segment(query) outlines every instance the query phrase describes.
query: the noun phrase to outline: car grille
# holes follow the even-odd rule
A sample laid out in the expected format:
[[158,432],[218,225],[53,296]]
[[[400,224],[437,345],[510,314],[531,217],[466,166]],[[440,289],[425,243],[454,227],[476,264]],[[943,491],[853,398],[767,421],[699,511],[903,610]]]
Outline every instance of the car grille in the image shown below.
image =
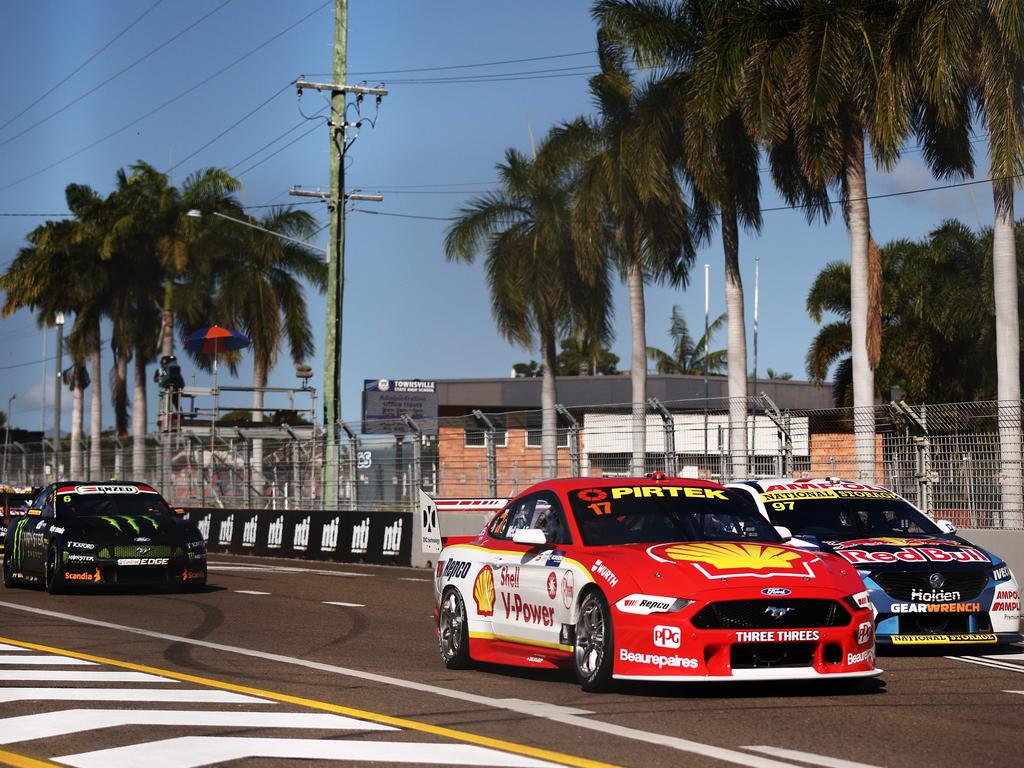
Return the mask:
[[181,554],[180,548],[169,545],[154,545],[141,544],[137,545],[120,545],[104,548],[98,553],[101,558],[112,558],[159,557],[169,557]]
[[745,669],[779,667],[808,667],[813,665],[816,644],[812,642],[773,642],[767,643],[735,644],[730,649],[730,661],[732,669]]
[[[692,619],[692,624],[699,629],[792,629],[849,625],[852,616],[839,602],[822,599],[780,599],[776,600],[742,600],[711,603],[699,611]],[[782,614],[773,619],[773,610],[782,609]]]
[[[913,589],[928,592],[936,591],[929,583],[929,578],[933,571],[914,571],[910,572],[877,572],[870,577],[890,596],[898,600],[911,601]],[[953,572],[940,572],[944,578],[944,583],[937,591],[946,592],[959,592],[961,601],[974,599],[980,594],[988,582],[989,576],[987,571],[955,571]]]
[[988,633],[992,631],[990,618],[987,613],[965,614],[937,613],[899,615],[899,634],[971,634],[970,621],[971,617],[975,619],[975,632]]
[[134,584],[148,584],[168,582],[172,580],[168,566],[132,566],[128,567],[109,567],[103,570],[104,581],[123,585]]

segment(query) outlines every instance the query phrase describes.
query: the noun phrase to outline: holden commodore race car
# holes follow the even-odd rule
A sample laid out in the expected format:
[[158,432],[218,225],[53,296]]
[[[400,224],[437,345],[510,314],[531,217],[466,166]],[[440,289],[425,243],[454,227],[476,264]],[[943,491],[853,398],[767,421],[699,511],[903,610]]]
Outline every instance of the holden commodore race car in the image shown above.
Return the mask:
[[997,556],[956,535],[952,523],[934,520],[897,494],[883,487],[833,478],[796,480],[784,478],[736,483],[729,487],[748,493],[769,522],[789,529],[795,537],[793,543],[838,555],[861,573],[876,614],[877,642],[896,646],[1007,643],[1021,639],[1019,587],[1008,565]]
[[21,516],[26,514],[31,502],[38,492],[39,488],[23,487],[14,487],[6,485],[0,485],[0,510],[3,516],[3,520],[0,526],[0,552],[2,552],[6,533],[7,524],[11,518]]
[[131,482],[107,483],[79,483],[64,481],[45,486],[34,499],[26,515],[11,519],[7,526],[6,543],[3,555],[3,581],[8,588],[20,583],[42,583],[50,593],[57,593],[73,585],[176,585],[186,589],[200,589],[206,584],[207,574],[205,541],[198,527],[173,510],[156,490],[147,484]]
[[552,480],[536,484],[507,503],[477,536],[448,537],[438,558],[435,576],[435,613],[441,659],[448,668],[465,668],[478,661],[537,668],[572,668],[585,691],[602,690],[616,680],[708,681],[859,678],[876,675],[872,613],[867,594],[856,570],[838,556],[788,546],[742,493],[706,481],[672,478],[656,473],[644,478],[587,478]]

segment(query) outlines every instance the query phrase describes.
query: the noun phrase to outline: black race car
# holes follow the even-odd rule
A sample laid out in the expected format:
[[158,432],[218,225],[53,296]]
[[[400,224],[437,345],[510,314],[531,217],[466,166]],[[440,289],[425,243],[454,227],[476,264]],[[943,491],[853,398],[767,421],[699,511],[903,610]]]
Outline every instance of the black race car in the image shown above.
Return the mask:
[[25,516],[11,519],[7,526],[3,562],[4,585],[10,587],[20,582],[43,583],[49,593],[56,593],[72,585],[176,585],[189,590],[201,589],[207,582],[206,543],[197,526],[183,518],[183,510],[173,510],[152,486],[134,482],[104,483],[79,483],[64,481],[45,486],[35,498]]

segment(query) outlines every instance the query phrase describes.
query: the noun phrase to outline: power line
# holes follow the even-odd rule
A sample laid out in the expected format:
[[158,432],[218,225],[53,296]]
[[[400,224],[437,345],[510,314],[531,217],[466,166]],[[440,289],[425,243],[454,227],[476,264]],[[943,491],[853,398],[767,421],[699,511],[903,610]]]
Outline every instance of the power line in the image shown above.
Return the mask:
[[[360,76],[409,73],[435,71],[475,68],[555,59],[597,54],[595,49],[571,53],[548,55],[535,57],[514,59],[480,63],[444,66],[422,67],[392,70],[370,70],[359,72],[350,72],[349,76]],[[329,73],[319,73],[309,77],[330,77]]]
[[[304,120],[290,128],[283,133],[237,162],[225,169],[229,172],[246,162],[264,150],[268,148],[299,128],[307,125],[308,121]],[[295,139],[273,153],[264,158],[237,175],[241,175],[256,166],[272,157],[284,149],[292,145],[313,131],[323,126],[315,124],[311,129],[302,134]],[[325,106],[320,112],[326,111],[329,108]]]
[[36,100],[31,103],[0,126],[1,131],[35,106],[47,96],[55,91],[94,60],[156,8],[164,0],[156,0],[156,2],[118,33],[107,43],[53,86],[43,91]]
[[213,144],[232,130],[240,125],[261,109],[269,104],[279,95],[292,87],[293,83],[289,82],[270,97],[210,140],[182,159],[168,169],[168,174]]
[[26,133],[47,122],[55,116],[63,114],[71,106],[81,101],[123,75],[203,22],[234,0],[224,0],[223,3],[133,62],[120,70],[112,76],[101,82],[85,93],[42,118],[26,128],[1,142],[0,147],[5,146]]
[[283,146],[254,163],[244,170],[237,173],[236,176],[240,177],[266,162],[281,152],[295,145],[302,139],[309,135],[314,131],[322,128],[322,125],[314,125],[308,130],[299,135],[296,139]]
[[48,171],[110,139],[157,113],[225,73],[277,39],[281,37],[332,3],[332,0],[328,0],[294,23],[272,36],[208,77],[199,81],[190,87],[146,113],[118,129],[62,158],[36,171],[0,187],[0,191],[8,189]]

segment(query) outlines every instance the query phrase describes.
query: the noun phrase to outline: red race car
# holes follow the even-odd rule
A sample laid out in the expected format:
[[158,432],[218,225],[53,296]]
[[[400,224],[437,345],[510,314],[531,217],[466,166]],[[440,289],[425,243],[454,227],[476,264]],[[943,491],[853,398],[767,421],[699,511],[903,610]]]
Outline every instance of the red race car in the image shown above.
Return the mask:
[[466,668],[476,661],[539,668],[573,668],[582,687],[590,692],[607,688],[613,679],[683,681],[825,679],[857,678],[877,675],[872,612],[865,588],[855,569],[834,555],[785,546],[786,530],[772,528],[744,495],[711,482],[654,475],[643,478],[587,478],[552,480],[535,485],[507,503],[476,537],[449,537],[438,558],[435,579],[437,633],[442,661],[450,668]]

